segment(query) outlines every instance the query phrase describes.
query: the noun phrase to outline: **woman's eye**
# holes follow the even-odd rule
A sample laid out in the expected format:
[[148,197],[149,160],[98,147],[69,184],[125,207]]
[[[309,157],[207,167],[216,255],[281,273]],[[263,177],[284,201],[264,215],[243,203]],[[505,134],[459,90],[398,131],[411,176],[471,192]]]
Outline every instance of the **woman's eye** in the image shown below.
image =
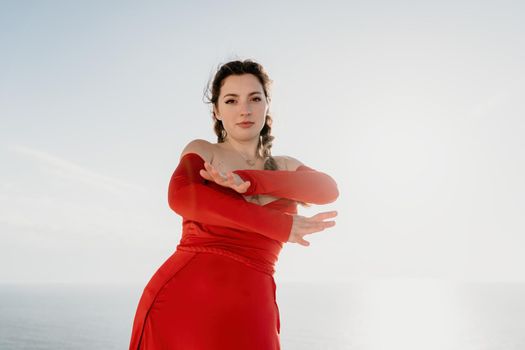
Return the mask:
[[226,104],[228,104],[235,101],[235,100],[230,99],[230,100],[225,101]]
[[257,102],[261,101],[261,98],[259,97],[255,97],[253,100]]

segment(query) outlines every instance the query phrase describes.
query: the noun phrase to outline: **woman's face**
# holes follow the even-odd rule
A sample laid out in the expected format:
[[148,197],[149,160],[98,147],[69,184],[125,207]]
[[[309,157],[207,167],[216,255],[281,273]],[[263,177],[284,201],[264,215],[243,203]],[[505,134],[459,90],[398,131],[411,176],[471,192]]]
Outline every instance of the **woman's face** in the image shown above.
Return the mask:
[[268,103],[262,86],[257,77],[251,74],[245,74],[241,75],[229,75],[223,82],[217,104],[214,108],[216,118],[222,121],[224,127],[227,133],[227,139],[232,137],[240,141],[244,141],[259,137],[260,131],[264,127],[265,119],[268,109]]

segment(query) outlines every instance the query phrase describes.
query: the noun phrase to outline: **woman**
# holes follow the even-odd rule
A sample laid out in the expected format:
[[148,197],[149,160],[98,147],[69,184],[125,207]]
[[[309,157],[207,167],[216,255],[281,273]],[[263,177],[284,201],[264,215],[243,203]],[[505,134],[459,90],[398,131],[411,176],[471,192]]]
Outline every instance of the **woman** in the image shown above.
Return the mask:
[[213,106],[213,116],[218,142],[213,144],[203,140],[194,140],[187,145],[181,154],[180,161],[171,178],[168,190],[168,203],[173,210],[183,217],[181,240],[172,256],[158,269],[145,288],[135,316],[129,350],[146,349],[193,349],[200,350],[223,349],[280,349],[280,327],[279,312],[275,297],[274,266],[284,242],[292,242],[308,246],[304,236],[333,226],[336,222],[327,220],[336,216],[336,211],[320,213],[309,218],[297,214],[297,203],[325,204],[334,201],[338,196],[337,185],[331,177],[306,166],[292,157],[271,157],[271,118],[268,112],[270,79],[260,64],[249,60],[225,63],[217,72],[212,83],[209,101]]

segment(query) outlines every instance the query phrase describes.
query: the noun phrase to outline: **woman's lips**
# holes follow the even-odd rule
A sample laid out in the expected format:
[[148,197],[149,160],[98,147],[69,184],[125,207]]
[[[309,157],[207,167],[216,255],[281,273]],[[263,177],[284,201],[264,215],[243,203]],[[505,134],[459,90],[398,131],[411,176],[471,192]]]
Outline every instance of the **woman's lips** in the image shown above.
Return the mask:
[[238,123],[239,126],[243,128],[247,128],[251,127],[254,123],[255,122],[241,122],[243,123]]

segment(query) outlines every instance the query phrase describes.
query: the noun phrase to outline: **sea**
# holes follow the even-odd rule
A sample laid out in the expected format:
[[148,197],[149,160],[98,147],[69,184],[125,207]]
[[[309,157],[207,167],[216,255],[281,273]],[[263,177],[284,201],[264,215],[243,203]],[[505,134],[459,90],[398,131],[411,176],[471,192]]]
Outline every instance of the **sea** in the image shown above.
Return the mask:
[[[497,350],[525,350],[525,283],[472,283],[416,279],[412,280],[381,280],[346,283],[277,282],[277,298],[281,322],[281,346],[283,350],[335,350],[339,349],[358,350]],[[111,286],[107,285],[28,284],[0,284],[0,349],[20,350],[24,349],[47,350],[99,349],[107,350],[128,349],[134,313],[144,286],[132,285]]]

